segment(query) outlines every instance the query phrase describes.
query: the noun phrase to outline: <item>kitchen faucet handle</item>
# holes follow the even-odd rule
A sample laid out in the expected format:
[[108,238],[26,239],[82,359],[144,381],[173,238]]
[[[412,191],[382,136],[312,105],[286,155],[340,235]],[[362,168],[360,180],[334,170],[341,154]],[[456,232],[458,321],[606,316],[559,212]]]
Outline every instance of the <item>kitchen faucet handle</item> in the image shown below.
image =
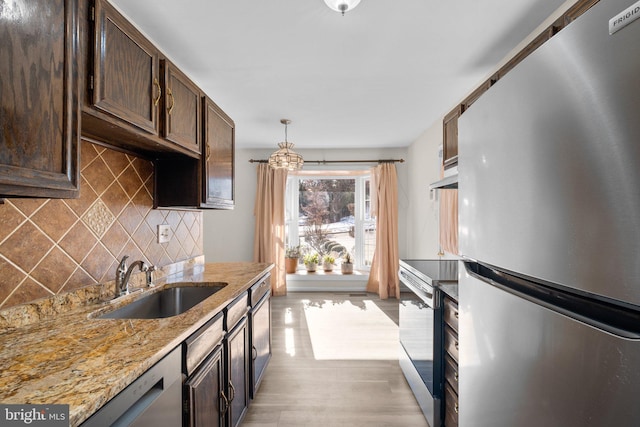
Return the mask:
[[152,273],[157,270],[156,266],[152,265],[151,265],[145,270],[146,276],[146,285],[147,287],[151,287],[154,286],[152,282],[153,278],[152,277]]
[[122,295],[126,293],[124,282],[127,270],[127,266],[126,261],[129,257],[126,255],[124,255],[119,263],[118,268],[116,272],[115,285],[115,296],[117,297]]
[[118,269],[118,273],[124,275],[125,272],[126,274],[127,266],[126,261],[129,257],[128,255],[124,255],[119,264]]

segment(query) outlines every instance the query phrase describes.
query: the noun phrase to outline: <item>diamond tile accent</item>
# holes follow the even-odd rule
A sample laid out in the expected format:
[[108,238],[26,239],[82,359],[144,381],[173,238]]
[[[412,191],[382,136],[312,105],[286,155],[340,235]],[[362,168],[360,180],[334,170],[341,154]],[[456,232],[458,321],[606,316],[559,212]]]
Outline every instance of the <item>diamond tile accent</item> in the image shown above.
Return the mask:
[[83,216],[82,220],[97,236],[101,238],[109,228],[115,220],[115,217],[100,198],[92,206]]
[[[81,186],[79,198],[60,200],[36,199],[8,199],[4,205],[0,205],[0,303],[0,309],[28,302],[57,293],[66,292],[112,279],[120,256],[127,254],[133,259],[143,259],[160,267],[203,254],[202,231],[202,213],[198,211],[181,211],[153,209],[153,165],[150,161],[93,144],[87,141],[81,141]],[[155,236],[157,224],[171,224],[172,230],[178,233],[169,244],[157,244]]]

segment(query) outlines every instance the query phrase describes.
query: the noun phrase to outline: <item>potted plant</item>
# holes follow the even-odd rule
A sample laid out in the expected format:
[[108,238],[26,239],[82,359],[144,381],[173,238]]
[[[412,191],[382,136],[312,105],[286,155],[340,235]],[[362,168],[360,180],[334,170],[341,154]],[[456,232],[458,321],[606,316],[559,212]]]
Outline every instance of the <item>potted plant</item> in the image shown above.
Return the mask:
[[292,274],[296,272],[299,261],[300,255],[300,249],[299,245],[294,247],[287,247],[285,255],[285,269],[287,274]]
[[318,264],[319,264],[319,256],[317,252],[312,252],[308,253],[304,256],[303,261],[305,265],[306,270],[309,272],[315,272]]
[[353,272],[353,261],[352,257],[349,252],[346,252],[343,258],[341,265],[341,270],[342,274],[352,274]]
[[333,270],[334,262],[335,262],[335,258],[329,254],[323,256],[323,267],[324,271],[329,272]]

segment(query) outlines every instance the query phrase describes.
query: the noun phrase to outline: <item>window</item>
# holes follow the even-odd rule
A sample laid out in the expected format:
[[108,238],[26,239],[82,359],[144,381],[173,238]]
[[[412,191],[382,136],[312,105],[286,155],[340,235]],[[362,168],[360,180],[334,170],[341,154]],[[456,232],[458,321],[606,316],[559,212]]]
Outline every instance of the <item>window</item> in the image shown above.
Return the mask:
[[371,218],[370,175],[367,171],[339,171],[335,172],[321,171],[305,171],[289,175],[287,184],[286,207],[287,246],[300,246],[302,252],[317,252],[321,255],[331,254],[338,260],[348,251],[354,259],[354,268],[361,270],[368,270],[371,264],[375,247],[375,219]]

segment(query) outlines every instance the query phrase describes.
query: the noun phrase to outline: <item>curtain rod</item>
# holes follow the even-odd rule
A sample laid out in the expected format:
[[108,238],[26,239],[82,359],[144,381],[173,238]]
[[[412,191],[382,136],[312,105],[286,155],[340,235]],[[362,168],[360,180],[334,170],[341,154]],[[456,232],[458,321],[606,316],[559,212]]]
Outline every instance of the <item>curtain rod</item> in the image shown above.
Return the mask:
[[[305,164],[310,163],[321,164],[344,163],[393,163],[397,162],[402,163],[406,160],[402,159],[389,159],[367,160],[306,160],[305,158],[304,162]],[[268,160],[260,159],[262,160],[250,159],[249,162],[252,163],[268,163]]]

